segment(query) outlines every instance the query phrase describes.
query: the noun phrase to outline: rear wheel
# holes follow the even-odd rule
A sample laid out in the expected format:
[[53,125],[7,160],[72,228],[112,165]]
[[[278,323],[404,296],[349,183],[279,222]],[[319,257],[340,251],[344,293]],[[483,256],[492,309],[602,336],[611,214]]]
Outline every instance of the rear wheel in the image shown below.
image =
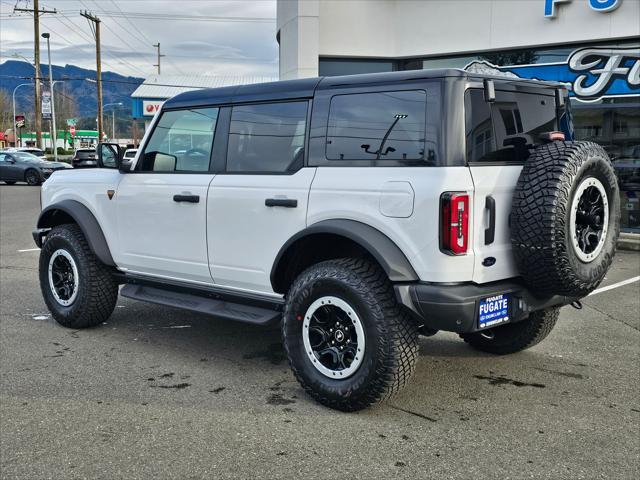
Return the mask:
[[105,321],[114,310],[118,294],[118,285],[108,268],[100,262],[90,249],[80,228],[74,224],[66,224],[53,228],[47,236],[40,253],[39,272],[41,290],[46,304],[56,321],[66,327],[79,329],[97,325]]
[[514,353],[533,347],[547,337],[556,324],[559,314],[559,308],[551,308],[534,312],[526,319],[512,324],[508,324],[480,332],[470,333],[460,335],[463,340],[478,350],[492,354],[503,355]]
[[40,176],[37,171],[33,169],[30,169],[25,172],[25,181],[28,185],[35,186],[39,185],[41,183],[41,179]]
[[329,407],[345,411],[359,410],[392,396],[407,382],[415,367],[418,351],[418,326],[397,304],[391,284],[385,274],[377,265],[362,259],[340,259],[320,263],[309,268],[296,279],[288,294],[282,325],[284,343],[293,372],[304,389],[317,401]]

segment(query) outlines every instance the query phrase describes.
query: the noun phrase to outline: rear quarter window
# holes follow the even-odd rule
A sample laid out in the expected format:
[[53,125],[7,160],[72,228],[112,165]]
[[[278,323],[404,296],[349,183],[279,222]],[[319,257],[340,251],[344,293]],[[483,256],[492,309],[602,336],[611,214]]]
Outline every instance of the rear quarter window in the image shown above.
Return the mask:
[[507,92],[497,92],[496,101],[490,103],[485,101],[483,91],[479,89],[471,89],[465,93],[466,150],[467,162],[506,163],[520,163],[526,161],[532,150],[543,142],[541,134],[559,129],[558,128],[554,96],[525,93]]
[[347,94],[335,95],[331,100],[329,112],[326,146],[326,159],[341,161],[348,160],[425,160],[426,108],[427,98],[425,90],[413,90]]

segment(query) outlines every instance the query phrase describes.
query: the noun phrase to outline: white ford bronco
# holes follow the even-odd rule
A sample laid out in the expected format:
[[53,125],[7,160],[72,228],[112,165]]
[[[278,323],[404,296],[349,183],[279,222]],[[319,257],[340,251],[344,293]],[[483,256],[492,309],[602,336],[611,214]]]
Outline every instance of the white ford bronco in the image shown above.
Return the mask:
[[517,352],[539,343],[553,329],[561,306],[578,302],[600,283],[612,262],[619,230],[619,190],[606,152],[596,144],[574,141],[567,90],[562,85],[474,74],[458,70],[434,70],[307,79],[193,91],[169,99],[155,117],[133,162],[125,162],[117,145],[99,144],[97,168],[54,173],[41,189],[42,211],[33,237],[40,248],[40,283],[46,304],[59,324],[76,329],[99,325],[112,314],[118,295],[259,325],[281,322],[284,345],[295,376],[312,397],[331,408],[350,411],[364,408],[397,392],[409,380],[418,356],[418,334],[455,331],[472,347],[499,355]]

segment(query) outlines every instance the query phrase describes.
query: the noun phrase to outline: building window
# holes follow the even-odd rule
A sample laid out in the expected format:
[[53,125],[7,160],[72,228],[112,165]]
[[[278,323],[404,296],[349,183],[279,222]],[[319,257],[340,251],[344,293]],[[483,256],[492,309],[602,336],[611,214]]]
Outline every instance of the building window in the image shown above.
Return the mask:
[[326,146],[326,155],[329,160],[423,160],[425,155],[426,92],[422,90],[414,91],[397,91],[372,93],[337,95],[331,99]]
[[308,102],[290,102],[237,106],[233,107],[229,134],[227,158],[227,171],[241,173],[251,172],[276,173],[295,171],[302,167],[304,162],[304,145]]

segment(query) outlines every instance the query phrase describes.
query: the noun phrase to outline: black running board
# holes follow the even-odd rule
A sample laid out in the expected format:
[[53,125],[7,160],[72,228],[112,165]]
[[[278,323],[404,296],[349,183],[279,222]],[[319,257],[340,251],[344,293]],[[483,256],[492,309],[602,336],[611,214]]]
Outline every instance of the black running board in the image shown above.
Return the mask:
[[141,301],[173,307],[211,315],[226,319],[261,325],[266,325],[274,323],[280,319],[282,313],[275,310],[214,299],[204,297],[192,294],[166,290],[143,285],[127,284],[120,290],[120,294],[125,297]]

